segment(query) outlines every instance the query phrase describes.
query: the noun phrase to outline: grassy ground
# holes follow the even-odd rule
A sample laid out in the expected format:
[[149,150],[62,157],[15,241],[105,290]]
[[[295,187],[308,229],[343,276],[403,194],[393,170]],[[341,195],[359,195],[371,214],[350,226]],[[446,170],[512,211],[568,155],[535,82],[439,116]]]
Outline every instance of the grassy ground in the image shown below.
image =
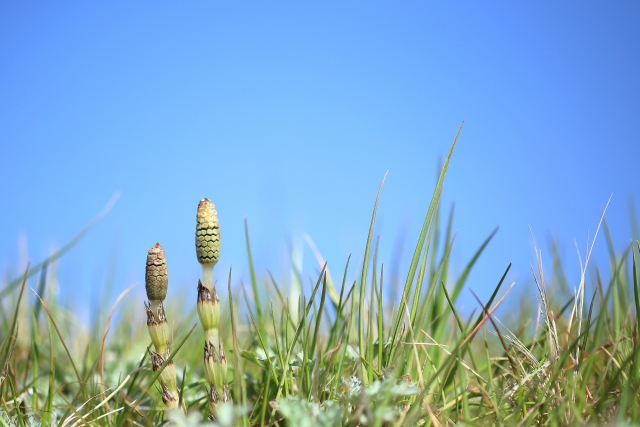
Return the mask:
[[[551,268],[547,275],[539,258],[532,275],[538,288],[537,299],[529,298],[516,307],[504,281],[508,270],[496,273],[496,287],[489,301],[478,301],[476,313],[463,317],[454,308],[469,272],[494,234],[489,236],[459,277],[450,276],[448,252],[452,243],[451,218],[443,222],[439,209],[440,190],[455,141],[443,166],[399,300],[383,302],[384,274],[373,239],[374,209],[363,266],[355,282],[347,283],[348,270],[362,262],[347,262],[342,275],[333,278],[323,270],[297,302],[288,299],[288,286],[267,275],[258,278],[251,267],[251,286],[231,294],[232,272],[216,272],[221,315],[218,328],[227,366],[217,352],[212,369],[225,377],[216,379],[228,386],[228,398],[222,398],[222,387],[212,407],[212,386],[203,364],[203,337],[194,302],[167,304],[165,310],[171,337],[170,355],[153,371],[149,352],[152,348],[141,303],[122,294],[116,303],[123,314],[115,324],[111,312],[96,313],[90,325],[83,325],[55,301],[55,276],[47,273],[47,262],[36,266],[0,290],[0,370],[0,425],[146,425],[201,425],[213,411],[216,425],[362,426],[419,425],[540,425],[623,424],[640,422],[640,353],[638,341],[640,301],[640,244],[636,241],[620,254],[610,251],[610,277],[590,264],[586,254],[580,283],[568,284],[559,258],[552,253]],[[165,360],[172,360],[180,396],[172,411],[163,403],[160,381],[170,365]],[[24,284],[28,274],[39,278],[37,293],[46,297],[30,304]],[[492,313],[503,303],[520,313],[505,326]],[[605,222],[600,230],[612,249]]]

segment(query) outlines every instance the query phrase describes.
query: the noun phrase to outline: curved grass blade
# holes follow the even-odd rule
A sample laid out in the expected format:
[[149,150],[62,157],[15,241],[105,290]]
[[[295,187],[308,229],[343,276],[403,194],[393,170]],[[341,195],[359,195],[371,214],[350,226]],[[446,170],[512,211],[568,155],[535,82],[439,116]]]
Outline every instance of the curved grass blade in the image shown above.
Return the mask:
[[376,216],[379,199],[382,189],[388,173],[387,170],[383,178],[379,188],[374,206],[365,251],[360,287],[360,294],[358,312],[358,319],[359,317],[358,325],[359,349],[360,355],[364,356],[365,352],[364,324],[365,322],[364,313],[366,284],[368,268],[368,263]]
[[[636,336],[640,338],[640,284],[638,280],[637,267],[636,255],[636,251],[632,243],[632,255],[633,263],[632,267],[633,273],[633,282],[634,298],[636,309]],[[636,241],[637,245],[640,251],[640,242]]]
[[[113,207],[119,196],[119,192],[116,192],[99,214],[68,243],[48,258],[32,267],[27,277],[30,277],[38,272],[47,265],[52,263],[61,257],[65,253],[78,243],[90,230],[102,220]],[[10,282],[6,288],[0,292],[0,300],[12,291],[14,287],[18,285],[23,278],[17,278]]]
[[462,289],[462,287],[466,281],[470,272],[481,255],[498,231],[500,227],[496,227],[485,240],[475,253],[472,258],[467,264],[465,268],[454,286],[453,291],[451,294],[451,299],[454,304]]
[[[459,128],[453,141],[441,170],[431,202],[429,206],[412,260],[401,298],[399,307],[403,307],[406,305],[413,282],[428,230],[431,224],[435,209],[441,194],[445,176],[451,158],[458,138],[464,124],[464,120]],[[403,310],[398,310],[390,342],[390,353],[388,363],[392,364],[396,348],[396,344],[404,312]]]
[[19,323],[18,318],[19,310],[27,280],[29,273],[29,266],[27,266],[24,274],[22,283],[16,306],[12,324],[7,337],[2,343],[0,354],[0,388],[3,382],[6,377],[5,374],[7,370],[11,356],[15,347],[17,339],[17,332]]
[[254,299],[255,303],[258,322],[259,325],[264,325],[263,321],[262,310],[258,292],[257,283],[253,261],[250,243],[250,238],[247,219],[246,216],[244,220],[245,230],[245,236],[249,266],[252,290],[254,295]]
[[46,313],[54,327],[61,342],[64,348],[70,362],[74,371],[80,387],[83,387],[83,381],[75,364],[69,350],[53,317],[50,313],[46,305],[39,295],[32,290],[39,300]]

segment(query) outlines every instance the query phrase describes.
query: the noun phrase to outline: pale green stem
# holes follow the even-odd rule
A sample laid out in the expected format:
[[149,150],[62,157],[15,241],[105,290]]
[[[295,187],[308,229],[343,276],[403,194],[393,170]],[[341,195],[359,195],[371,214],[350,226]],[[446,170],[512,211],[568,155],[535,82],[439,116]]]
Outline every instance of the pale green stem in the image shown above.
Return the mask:
[[219,347],[219,332],[218,328],[210,328],[212,329],[205,330],[205,338],[207,342],[211,342],[214,346],[214,348],[218,349]]
[[149,301],[150,303],[152,312],[156,315],[156,319],[157,317],[158,309],[162,301],[158,300],[151,300]]
[[213,271],[215,263],[203,263],[201,264],[202,268],[202,284],[206,287],[212,292],[213,290]]

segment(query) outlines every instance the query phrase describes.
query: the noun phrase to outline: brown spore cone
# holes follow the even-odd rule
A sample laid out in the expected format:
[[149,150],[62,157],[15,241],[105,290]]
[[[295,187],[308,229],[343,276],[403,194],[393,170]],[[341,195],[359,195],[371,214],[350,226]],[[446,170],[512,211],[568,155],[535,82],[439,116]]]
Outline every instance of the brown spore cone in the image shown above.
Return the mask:
[[160,244],[156,243],[148,252],[146,263],[145,282],[147,297],[150,301],[164,301],[167,293],[168,283],[168,274],[165,255],[164,251]]

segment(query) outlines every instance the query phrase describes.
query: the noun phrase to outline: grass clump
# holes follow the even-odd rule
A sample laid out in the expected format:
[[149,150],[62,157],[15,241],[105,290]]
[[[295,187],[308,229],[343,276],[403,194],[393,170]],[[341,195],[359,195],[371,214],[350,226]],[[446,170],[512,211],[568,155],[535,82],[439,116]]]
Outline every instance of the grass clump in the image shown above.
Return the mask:
[[[621,254],[614,251],[603,215],[601,223],[609,249],[610,276],[591,264],[589,251],[572,293],[557,251],[552,250],[552,271],[546,272],[539,248],[533,275],[538,301],[526,297],[518,308],[503,285],[510,267],[496,274],[496,284],[489,301],[478,301],[476,312],[462,314],[456,305],[469,273],[496,232],[489,235],[457,278],[451,272],[449,256],[453,241],[451,213],[443,224],[440,202],[443,182],[455,144],[454,140],[443,166],[398,300],[389,299],[388,284],[373,235],[377,202],[376,198],[361,270],[353,281],[348,259],[339,281],[334,281],[325,265],[296,302],[285,297],[287,285],[268,275],[260,280],[253,270],[248,227],[246,233],[252,290],[240,289],[242,304],[232,292],[232,271],[226,276],[228,299],[220,298],[212,271],[220,255],[220,231],[215,206],[206,198],[197,206],[196,251],[203,273],[187,310],[177,300],[168,304],[176,337],[169,330],[163,313],[168,279],[163,249],[158,244],[149,251],[146,279],[148,325],[152,343],[142,329],[139,302],[126,299],[127,290],[117,299],[122,315],[116,325],[111,322],[113,312],[97,312],[90,325],[82,327],[54,297],[55,277],[47,272],[47,262],[25,272],[22,278],[7,283],[1,291],[0,338],[0,425],[81,425],[192,426],[207,423],[220,426],[395,426],[490,425],[549,426],[640,422],[640,353],[637,334],[640,329],[640,242],[634,240]],[[40,273],[37,299],[28,303],[26,296],[27,276]],[[519,314],[503,324],[496,315],[499,306],[511,307]],[[197,316],[203,328],[204,355],[200,338],[192,336]],[[185,367],[179,379],[173,363]]]

